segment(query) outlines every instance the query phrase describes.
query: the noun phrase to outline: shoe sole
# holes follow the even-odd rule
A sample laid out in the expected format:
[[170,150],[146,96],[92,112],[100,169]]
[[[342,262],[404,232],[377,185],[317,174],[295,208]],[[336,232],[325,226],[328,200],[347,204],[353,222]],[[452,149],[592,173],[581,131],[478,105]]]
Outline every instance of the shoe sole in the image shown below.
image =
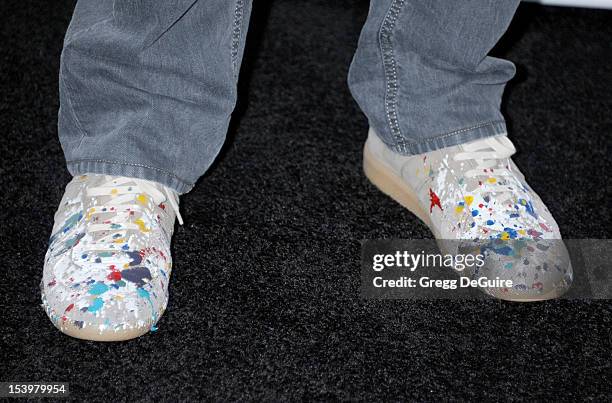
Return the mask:
[[[401,177],[394,173],[392,169],[374,157],[366,144],[363,151],[363,168],[365,175],[372,184],[382,192],[397,202],[408,210],[423,222],[424,222],[433,234],[439,247],[438,237],[436,231],[434,231],[429,215],[423,210],[413,189],[403,181]],[[548,300],[557,298],[564,294],[568,289],[561,290],[553,290],[543,295],[529,296],[490,295],[495,298],[508,301],[519,302],[534,302]]]
[[[127,330],[122,330],[116,331],[108,330],[98,331],[94,326],[81,328],[68,321],[62,321],[58,322],[51,320],[54,325],[59,331],[71,337],[83,340],[106,342],[116,342],[125,341],[137,338],[149,332],[151,328],[149,327],[138,327]],[[42,292],[42,300],[44,311],[48,313],[46,297]]]
[[100,342],[116,342],[125,341],[137,338],[149,332],[151,328],[138,328],[127,330],[123,330],[115,332],[110,331],[104,332],[99,332],[92,328],[79,328],[68,322],[67,323],[56,327],[63,333],[74,338]]

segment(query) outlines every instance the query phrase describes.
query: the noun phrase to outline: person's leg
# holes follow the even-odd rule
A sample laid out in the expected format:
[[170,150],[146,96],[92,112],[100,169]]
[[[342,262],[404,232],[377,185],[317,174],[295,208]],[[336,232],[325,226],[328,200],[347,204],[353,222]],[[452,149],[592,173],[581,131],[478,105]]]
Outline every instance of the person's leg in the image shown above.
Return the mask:
[[518,5],[520,0],[477,0],[459,1],[437,0],[371,0],[369,15],[361,33],[358,46],[349,74],[349,85],[352,93],[368,119],[371,126],[385,143],[396,152],[406,155],[418,154],[484,137],[506,133],[504,119],[500,111],[501,96],[506,82],[514,76],[515,68],[511,62],[487,56],[490,50],[506,30]]
[[155,328],[168,303],[168,286],[172,269],[170,245],[176,217],[180,220],[177,193],[187,192],[213,161],[223,142],[236,98],[236,83],[241,60],[250,9],[250,0],[149,0],[79,0],[67,34],[61,60],[59,132],[70,172],[75,176],[67,186],[56,215],[42,276],[41,291],[43,306],[55,326],[65,333],[78,338],[109,341],[133,338]]
[[500,110],[501,98],[505,83],[514,75],[513,63],[486,56],[508,26],[519,0],[470,0],[460,1],[438,0],[379,0],[371,2],[370,13],[361,35],[358,48],[350,70],[349,81],[350,89],[369,120],[370,132],[364,148],[364,172],[373,184],[400,203],[428,225],[444,253],[456,254],[460,243],[486,256],[485,266],[464,271],[464,275],[512,281],[512,286],[481,288],[489,294],[503,299],[527,301],[555,298],[568,290],[574,274],[556,222],[538,195],[532,190],[511,158],[516,149],[506,136],[506,126]]
[[230,117],[236,101],[236,84],[244,45],[251,5],[250,0],[174,0],[170,1],[80,0],[77,5],[65,39],[61,62],[60,89],[59,135],[71,174],[97,173],[140,178],[159,182],[181,193],[187,192],[212,163],[224,140]]

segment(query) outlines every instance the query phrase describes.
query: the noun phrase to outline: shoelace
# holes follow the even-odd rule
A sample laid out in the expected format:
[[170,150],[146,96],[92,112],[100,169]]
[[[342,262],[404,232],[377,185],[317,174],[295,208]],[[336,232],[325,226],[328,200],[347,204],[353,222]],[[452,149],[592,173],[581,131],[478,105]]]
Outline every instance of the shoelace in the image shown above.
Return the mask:
[[456,153],[452,158],[456,161],[466,161],[471,160],[476,162],[476,166],[465,172],[465,176],[471,178],[485,176],[489,178],[494,178],[496,186],[492,187],[488,186],[488,181],[484,182],[485,188],[482,190],[488,193],[503,193],[499,196],[502,200],[506,200],[511,196],[506,192],[511,192],[515,189],[507,185],[498,184],[498,179],[506,179],[503,177],[512,177],[513,173],[509,169],[496,167],[498,164],[498,160],[508,158],[517,151],[511,141],[505,136],[498,136],[496,137],[491,137],[465,144],[461,147],[464,151]]
[[[95,206],[95,213],[114,214],[113,219],[108,219],[103,223],[92,224],[87,226],[87,232],[92,233],[104,231],[109,233],[103,239],[113,239],[112,235],[130,230],[142,230],[144,224],[140,220],[131,221],[131,212],[145,214],[142,208],[143,203],[138,204],[139,198],[150,197],[155,206],[167,201],[175,213],[180,225],[184,223],[178,207],[178,196],[166,187],[141,179],[122,177],[112,177],[106,176],[107,181],[100,186],[90,187],[86,190],[86,195],[92,197],[102,197],[113,196],[110,200],[102,205]],[[115,242],[111,241],[95,245],[96,249],[117,250],[108,246]],[[158,188],[162,187],[163,191]]]

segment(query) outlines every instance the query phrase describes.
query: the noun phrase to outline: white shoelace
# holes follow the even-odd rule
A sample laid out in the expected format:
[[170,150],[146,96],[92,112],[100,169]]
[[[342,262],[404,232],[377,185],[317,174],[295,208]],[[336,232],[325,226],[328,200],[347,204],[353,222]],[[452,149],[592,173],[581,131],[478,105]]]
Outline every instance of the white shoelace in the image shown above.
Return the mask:
[[495,187],[490,187],[488,181],[484,181],[485,187],[484,191],[490,193],[501,193],[500,199],[507,200],[511,195],[506,192],[511,192],[515,189],[510,186],[497,183],[497,179],[505,179],[504,177],[514,176],[510,169],[497,167],[498,160],[508,158],[517,151],[511,141],[505,136],[498,136],[496,137],[490,137],[462,145],[463,151],[458,153],[453,156],[454,161],[466,161],[471,160],[476,162],[476,167],[465,172],[466,177],[472,178],[485,176],[489,178],[495,178]]
[[[96,245],[96,249],[107,244],[105,249],[114,250],[109,245],[114,243],[112,235],[130,230],[143,230],[143,223],[137,220],[133,221],[130,213],[139,212],[144,215],[143,203],[138,204],[139,198],[150,197],[155,206],[167,201],[174,212],[181,226],[183,222],[179,209],[177,194],[166,187],[149,181],[134,178],[106,176],[107,181],[99,186],[88,187],[85,194],[90,197],[113,197],[102,205],[95,205],[95,211],[87,214],[114,214],[113,219],[108,219],[103,223],[92,224],[87,226],[87,231],[91,233],[104,231],[109,233],[103,238],[107,240],[110,235],[111,241]],[[163,191],[158,188],[162,187]]]

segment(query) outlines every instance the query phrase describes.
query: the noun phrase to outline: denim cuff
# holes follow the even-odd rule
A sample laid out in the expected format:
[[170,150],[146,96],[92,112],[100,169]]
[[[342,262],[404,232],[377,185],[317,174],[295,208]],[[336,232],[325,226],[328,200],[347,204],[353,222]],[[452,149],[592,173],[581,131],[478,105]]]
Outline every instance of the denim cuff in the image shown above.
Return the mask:
[[116,161],[96,159],[87,159],[83,160],[77,160],[67,161],[67,167],[70,173],[74,176],[88,174],[92,173],[119,176],[130,177],[158,182],[174,190],[180,194],[186,193],[192,189],[194,184],[184,180],[170,172],[161,169],[140,164]]
[[420,154],[436,150],[469,142],[478,139],[500,135],[507,135],[507,130],[505,121],[502,120],[486,122],[470,126],[447,133],[432,138],[428,138],[418,142],[410,142],[406,140],[401,140],[396,144],[388,145],[390,149],[400,154],[408,156]]

